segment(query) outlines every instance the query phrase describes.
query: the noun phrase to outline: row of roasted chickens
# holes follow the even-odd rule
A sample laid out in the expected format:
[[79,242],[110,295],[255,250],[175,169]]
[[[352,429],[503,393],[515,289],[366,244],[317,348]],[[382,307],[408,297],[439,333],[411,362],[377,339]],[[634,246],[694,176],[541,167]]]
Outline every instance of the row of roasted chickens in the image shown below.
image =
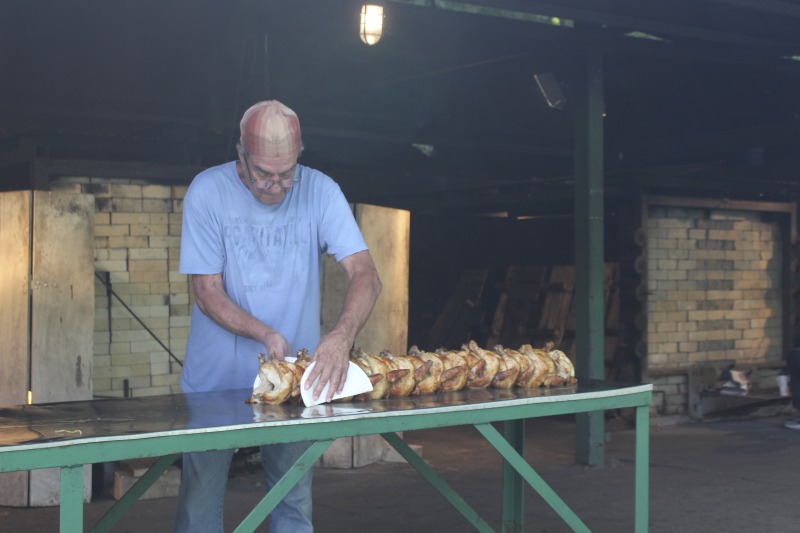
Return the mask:
[[[434,352],[422,351],[413,345],[407,355],[395,355],[385,351],[375,355],[358,348],[351,356],[351,361],[360,367],[369,378],[373,387],[372,391],[339,401],[375,399],[411,396],[460,390],[464,388],[501,388],[522,387],[526,388],[576,383],[574,365],[562,351],[554,349],[552,343],[540,349],[534,348],[529,344],[513,349],[497,345],[491,350],[482,349],[473,339],[458,350],[439,349]],[[249,403],[263,403],[276,404],[299,401],[302,375],[311,360],[308,350],[300,350],[294,362],[273,359],[259,353],[259,374]]]

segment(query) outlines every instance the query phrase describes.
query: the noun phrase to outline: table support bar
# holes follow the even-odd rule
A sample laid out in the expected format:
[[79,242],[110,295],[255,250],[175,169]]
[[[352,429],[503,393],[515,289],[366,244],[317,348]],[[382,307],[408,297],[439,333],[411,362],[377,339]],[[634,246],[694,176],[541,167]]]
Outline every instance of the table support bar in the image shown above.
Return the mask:
[[575,532],[583,532],[590,533],[590,530],[556,493],[538,474],[499,432],[490,424],[478,424],[474,426],[500,454],[551,507]]
[[173,454],[159,458],[123,496],[106,513],[91,529],[89,533],[103,533],[109,530],[139,499],[181,455],[179,454]]
[[306,472],[312,468],[328,447],[332,444],[333,440],[321,440],[313,443],[298,459],[293,465],[249,514],[234,531],[234,533],[247,533],[255,531],[269,514],[295,485]]
[[487,522],[483,520],[473,508],[429,466],[422,459],[419,455],[415,452],[395,433],[381,433],[382,437],[431,485],[478,531],[486,533],[495,531]]

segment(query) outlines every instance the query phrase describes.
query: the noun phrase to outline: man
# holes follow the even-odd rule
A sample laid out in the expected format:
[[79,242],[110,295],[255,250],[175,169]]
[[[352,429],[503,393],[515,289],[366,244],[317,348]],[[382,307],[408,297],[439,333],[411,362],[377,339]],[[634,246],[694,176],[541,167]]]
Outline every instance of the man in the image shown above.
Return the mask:
[[[326,400],[342,389],[347,375],[349,354],[357,334],[366,321],[381,290],[378,274],[344,195],[331,177],[297,163],[302,147],[299,120],[292,110],[277,101],[264,101],[246,110],[240,123],[239,160],[208,169],[195,177],[184,199],[180,271],[189,275],[196,300],[181,381],[184,392],[252,388],[258,368],[258,352],[281,359],[304,347],[314,354],[315,365],[309,377],[315,399],[330,382]],[[189,532],[222,531],[224,496],[233,450],[184,454],[175,530]],[[320,278],[323,252],[332,254],[350,277],[344,305],[335,327],[320,339]],[[273,533],[311,531],[311,475],[310,471],[270,514],[270,529]],[[261,452],[268,486],[272,486],[305,450],[309,443],[263,446]]]

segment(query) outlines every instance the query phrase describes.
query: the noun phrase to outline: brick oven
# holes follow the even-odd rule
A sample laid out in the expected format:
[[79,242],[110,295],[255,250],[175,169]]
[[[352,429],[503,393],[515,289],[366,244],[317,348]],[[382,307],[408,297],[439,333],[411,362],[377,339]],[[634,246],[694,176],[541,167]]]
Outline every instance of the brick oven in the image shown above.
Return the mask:
[[643,204],[643,224],[637,238],[642,254],[637,262],[643,279],[636,292],[646,319],[640,347],[643,380],[655,384],[654,407],[660,414],[702,416],[712,410],[727,407],[726,401],[709,402],[717,394],[715,388],[725,370],[733,368],[748,372],[753,388],[749,398],[761,398],[777,393],[775,377],[784,366],[784,355],[792,343],[790,318],[792,306],[789,285],[796,225],[794,204],[713,201],[667,197],[645,197]]

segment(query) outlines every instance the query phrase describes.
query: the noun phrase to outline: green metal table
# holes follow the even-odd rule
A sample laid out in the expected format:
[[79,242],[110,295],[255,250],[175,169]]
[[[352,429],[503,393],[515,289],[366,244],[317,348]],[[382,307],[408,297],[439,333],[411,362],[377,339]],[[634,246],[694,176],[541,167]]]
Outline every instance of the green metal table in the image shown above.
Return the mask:
[[[400,438],[395,432],[472,424],[504,459],[502,531],[513,532],[523,531],[523,491],[526,481],[574,531],[591,531],[524,459],[524,420],[528,418],[635,407],[636,417],[635,439],[634,512],[635,532],[648,531],[649,468],[649,411],[653,385],[625,385],[585,379],[576,385],[537,389],[482,389],[366,402],[325,404],[309,408],[299,405],[250,405],[243,402],[252,391],[245,390],[15,406],[0,408],[0,472],[60,467],[60,528],[62,532],[83,532],[83,465],[137,458],[160,458],[91,530],[107,531],[183,452],[249,447],[273,443],[314,441],[289,472],[261,500],[235,531],[254,531],[305,472],[312,467],[335,438],[378,433],[480,532],[494,529]],[[502,422],[502,433],[492,424]]]

